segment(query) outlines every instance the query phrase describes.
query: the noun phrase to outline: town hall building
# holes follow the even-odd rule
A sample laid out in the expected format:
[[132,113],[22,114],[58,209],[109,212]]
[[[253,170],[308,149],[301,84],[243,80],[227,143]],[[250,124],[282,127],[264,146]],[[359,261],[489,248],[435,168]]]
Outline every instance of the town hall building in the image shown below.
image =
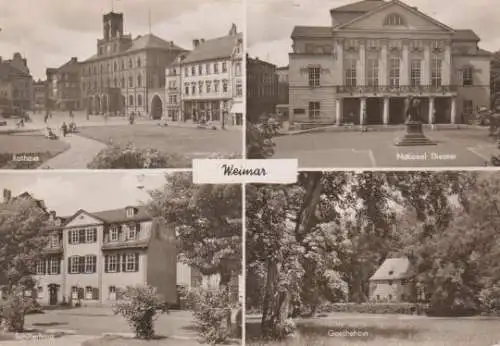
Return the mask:
[[451,28],[413,7],[398,0],[364,0],[330,10],[332,26],[318,27],[296,26],[292,32],[293,50],[289,55],[289,107],[290,121],[295,123],[330,124],[342,125],[346,124],[387,125],[404,123],[406,119],[404,112],[405,99],[412,97],[420,100],[420,118],[424,123],[447,124],[466,123],[477,109],[490,106],[490,53],[478,47],[480,39],[472,30]]

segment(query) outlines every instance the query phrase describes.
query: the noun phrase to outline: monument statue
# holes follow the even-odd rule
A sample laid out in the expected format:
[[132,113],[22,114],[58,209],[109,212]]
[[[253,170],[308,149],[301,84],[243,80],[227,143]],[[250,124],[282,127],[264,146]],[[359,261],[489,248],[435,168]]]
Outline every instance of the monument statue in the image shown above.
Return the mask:
[[420,100],[411,97],[407,99],[406,98],[405,107],[405,113],[407,121],[408,122],[419,122],[421,121],[420,112]]
[[395,146],[421,146],[436,145],[436,143],[432,141],[424,135],[423,130],[423,126],[422,121],[420,115],[420,100],[412,97],[405,100],[406,131],[405,135],[401,137],[396,139]]

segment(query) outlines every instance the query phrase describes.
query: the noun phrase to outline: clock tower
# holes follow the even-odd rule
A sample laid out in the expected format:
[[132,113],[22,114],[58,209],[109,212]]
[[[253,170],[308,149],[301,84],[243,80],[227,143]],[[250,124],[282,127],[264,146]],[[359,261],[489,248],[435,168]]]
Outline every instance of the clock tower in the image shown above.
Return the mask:
[[124,35],[124,18],[123,13],[110,12],[103,15],[103,38],[98,40],[98,56],[106,55],[110,55],[118,53],[128,48],[128,44],[130,40],[127,35]]

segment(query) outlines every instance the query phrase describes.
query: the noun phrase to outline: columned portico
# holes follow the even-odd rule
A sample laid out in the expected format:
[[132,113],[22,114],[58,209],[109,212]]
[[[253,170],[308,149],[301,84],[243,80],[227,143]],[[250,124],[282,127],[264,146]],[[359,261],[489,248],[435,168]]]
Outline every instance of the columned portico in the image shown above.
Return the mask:
[[452,97],[451,100],[451,122],[452,124],[456,124],[456,97]]
[[388,125],[390,120],[389,115],[389,107],[390,101],[389,97],[384,97],[383,110],[383,123],[384,125]]
[[435,105],[434,101],[435,101],[434,97],[430,97],[429,100],[428,118],[429,125],[435,123],[436,119],[434,119],[434,115]]
[[342,121],[342,98],[337,98],[336,101],[336,125],[339,126],[341,125]]

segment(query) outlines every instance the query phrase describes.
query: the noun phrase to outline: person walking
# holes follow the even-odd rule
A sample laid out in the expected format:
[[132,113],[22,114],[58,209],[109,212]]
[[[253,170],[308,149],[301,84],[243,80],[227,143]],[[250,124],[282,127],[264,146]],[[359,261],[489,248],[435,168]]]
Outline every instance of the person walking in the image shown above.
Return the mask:
[[61,132],[64,138],[65,136],[66,138],[66,136],[68,129],[68,128],[65,122],[63,122],[61,126]]

